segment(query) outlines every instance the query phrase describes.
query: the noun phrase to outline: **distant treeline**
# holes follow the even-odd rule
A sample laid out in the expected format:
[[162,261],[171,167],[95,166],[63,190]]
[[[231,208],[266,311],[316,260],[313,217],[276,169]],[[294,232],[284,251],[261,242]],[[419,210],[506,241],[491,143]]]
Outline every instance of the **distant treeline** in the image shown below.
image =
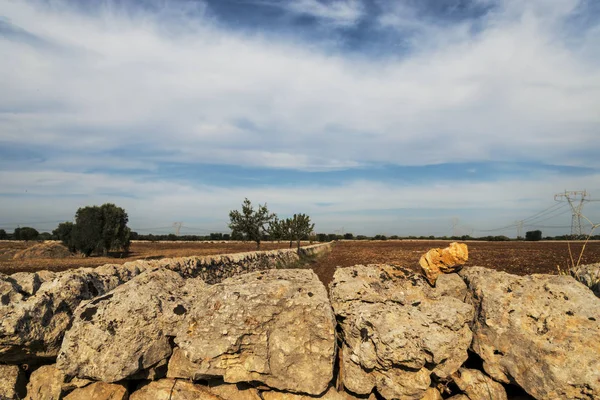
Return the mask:
[[[458,236],[404,236],[394,235],[388,236],[380,234],[372,236],[360,235],[355,235],[351,233],[347,233],[343,235],[330,233],[329,234],[323,233],[303,237],[302,240],[309,240],[319,242],[326,242],[338,240],[446,240],[463,241],[467,240],[490,241],[519,241],[526,240],[530,241],[545,240],[585,240],[588,236],[575,237],[571,235],[564,235],[552,237],[548,236],[542,238],[541,233],[533,232],[525,238],[520,238],[516,239],[505,236],[493,236],[473,237],[468,235]],[[211,233],[207,235],[186,235],[164,234],[142,234],[132,231],[130,234],[130,240],[149,241],[216,241],[243,240],[242,236],[223,233]],[[16,228],[13,233],[7,233],[4,229],[0,229],[0,240],[58,240],[60,239],[56,234],[45,232],[39,232],[33,228],[29,227]],[[590,240],[600,240],[600,235],[590,236]],[[271,240],[269,235],[264,235],[262,239],[266,241]]]

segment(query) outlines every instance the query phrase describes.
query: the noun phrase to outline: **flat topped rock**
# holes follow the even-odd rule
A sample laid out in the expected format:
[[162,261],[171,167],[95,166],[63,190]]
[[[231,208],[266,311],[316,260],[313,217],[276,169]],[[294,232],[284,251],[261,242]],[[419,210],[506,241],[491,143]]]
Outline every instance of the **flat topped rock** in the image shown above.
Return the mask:
[[185,321],[178,331],[175,340],[187,360],[184,368],[178,368],[170,363],[168,376],[173,376],[174,369],[185,371],[181,377],[198,379],[203,377],[220,376],[228,383],[258,381],[274,388],[317,395],[325,391],[332,378],[335,349],[335,321],[325,288],[312,270],[270,270],[246,274],[227,279],[202,291],[194,301]]
[[[72,327],[65,335],[56,365],[68,375],[110,382],[122,380],[165,361],[172,353],[169,336],[174,336],[177,324],[182,322],[190,305],[188,299],[189,291],[182,290],[186,282],[178,273],[165,269],[161,269],[144,273],[104,295],[83,303],[76,311]],[[190,280],[186,283],[195,283],[195,290],[201,290],[205,285],[202,281]]]
[[479,311],[473,326],[474,337],[472,348],[484,361],[484,369],[494,380],[502,382],[515,382],[533,396],[540,399],[600,399],[600,300],[586,287],[569,276],[543,275],[517,276],[481,267],[464,268],[460,273],[467,283],[473,297],[473,303]]
[[354,267],[338,268],[330,285],[330,295],[333,308],[342,329],[341,372],[344,385],[352,392],[366,396],[375,388],[385,398],[422,399],[430,385],[432,374],[440,378],[447,378],[459,368],[466,359],[472,336],[468,325],[472,320],[474,312],[473,307],[463,302],[467,288],[462,279],[455,274],[448,275],[433,288],[427,283],[423,277],[405,269],[386,265],[359,265]]
[[6,276],[0,277],[0,361],[13,363],[27,363],[40,358],[50,359],[56,357],[65,332],[72,323],[74,311],[82,301],[101,295],[124,282],[120,277],[98,273],[88,267],[75,270],[67,271],[43,277],[46,280],[37,285],[43,279],[25,279],[27,276],[20,276],[18,281]]

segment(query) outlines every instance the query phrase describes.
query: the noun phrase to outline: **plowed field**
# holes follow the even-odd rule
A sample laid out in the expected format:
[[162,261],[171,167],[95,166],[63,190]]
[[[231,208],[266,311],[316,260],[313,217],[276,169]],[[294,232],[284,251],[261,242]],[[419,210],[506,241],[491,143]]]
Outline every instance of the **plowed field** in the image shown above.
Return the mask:
[[[519,275],[538,273],[558,274],[558,266],[564,270],[570,265],[570,260],[568,243],[563,241],[533,242],[490,242],[468,241],[469,255],[467,266],[482,266],[496,269]],[[324,283],[328,284],[332,279],[336,266],[344,267],[359,264],[371,264],[384,263],[403,266],[417,271],[419,258],[429,249],[439,247],[445,247],[451,242],[439,241],[393,241],[343,241],[336,243],[331,253],[317,260],[313,265],[313,269]],[[581,260],[581,264],[600,262],[600,241],[594,241],[587,244]],[[572,253],[576,263],[584,243],[577,241],[570,244]]]

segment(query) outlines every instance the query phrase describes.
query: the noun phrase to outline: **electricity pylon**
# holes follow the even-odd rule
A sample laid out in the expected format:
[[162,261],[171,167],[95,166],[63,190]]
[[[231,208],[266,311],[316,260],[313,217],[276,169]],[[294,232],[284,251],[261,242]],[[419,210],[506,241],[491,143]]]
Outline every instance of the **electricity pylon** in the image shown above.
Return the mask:
[[577,237],[583,235],[582,215],[582,211],[584,203],[589,200],[585,199],[588,195],[586,191],[566,191],[566,189],[564,193],[560,193],[555,195],[555,201],[567,201],[572,209],[571,235]]
[[452,236],[458,236],[458,229],[459,223],[460,221],[458,217],[452,217],[451,221],[452,229]]
[[515,221],[515,224],[517,228],[517,238],[519,239],[523,237],[523,230],[524,222],[522,221]]
[[175,234],[178,236],[179,236],[181,227],[182,227],[183,223],[184,222],[176,222],[172,224],[175,230]]

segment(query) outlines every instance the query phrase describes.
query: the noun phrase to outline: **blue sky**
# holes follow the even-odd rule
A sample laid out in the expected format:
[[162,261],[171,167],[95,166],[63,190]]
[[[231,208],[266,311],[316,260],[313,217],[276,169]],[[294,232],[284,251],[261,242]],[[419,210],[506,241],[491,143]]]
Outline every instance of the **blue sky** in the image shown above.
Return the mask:
[[[183,233],[227,232],[227,214],[247,197],[255,203],[265,203],[282,217],[301,211],[312,216],[318,232],[344,231],[365,234],[411,235],[494,234],[516,235],[516,228],[499,229],[553,206],[555,192],[586,189],[592,199],[600,199],[600,4],[593,0],[292,0],[116,1],[10,0],[0,3],[0,228],[11,230],[18,224],[51,231],[58,221],[71,219],[79,206],[112,202],[128,210],[131,227],[142,232],[169,232],[173,221],[184,221]],[[564,203],[528,223],[550,235],[569,232],[570,214]],[[583,213],[594,222],[600,222],[600,202],[589,202]]]

